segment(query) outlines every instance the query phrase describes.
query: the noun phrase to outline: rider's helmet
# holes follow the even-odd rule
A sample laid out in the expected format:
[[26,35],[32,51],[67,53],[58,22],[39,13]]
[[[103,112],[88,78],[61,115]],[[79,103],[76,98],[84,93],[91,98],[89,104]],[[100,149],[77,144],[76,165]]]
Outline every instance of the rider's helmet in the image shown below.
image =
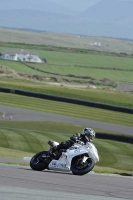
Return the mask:
[[95,136],[95,131],[91,128],[84,128],[82,132],[82,135],[84,135],[86,140],[90,142],[92,142]]

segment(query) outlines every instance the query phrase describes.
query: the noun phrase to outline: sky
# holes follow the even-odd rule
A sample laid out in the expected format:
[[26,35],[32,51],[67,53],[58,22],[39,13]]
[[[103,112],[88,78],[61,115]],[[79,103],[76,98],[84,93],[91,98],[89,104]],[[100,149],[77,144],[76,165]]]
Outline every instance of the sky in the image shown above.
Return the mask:
[[[45,2],[52,2],[66,7],[73,10],[78,11],[83,11],[87,9],[88,7],[93,5],[98,2],[102,0],[40,0],[41,3],[42,1],[45,7]],[[22,5],[22,0],[0,0],[0,10],[11,9],[20,7],[21,9],[21,7],[26,8],[26,5],[31,5],[32,8],[32,3],[36,4],[39,2],[36,0],[27,0],[27,4],[23,4]],[[21,3],[19,3],[20,1]]]
[[74,10],[79,11],[83,11],[87,9],[88,7],[93,5],[99,2],[100,1],[102,0],[47,0],[49,1],[60,4],[61,5],[63,5]]
[[[61,5],[63,5],[69,8],[73,8],[71,9],[78,11],[83,11],[87,9],[89,7],[101,1],[102,0],[47,0],[49,1],[60,4]],[[118,0],[121,1],[133,1],[133,0]]]
[[[70,10],[80,11],[80,12],[84,11],[90,7],[91,6],[103,0],[40,0],[41,4],[45,6],[45,2],[52,2],[66,7],[67,8],[72,9]],[[6,8],[9,9],[22,8],[26,8],[27,4],[28,6],[30,5],[32,9],[32,4],[34,1],[34,5],[38,4],[38,1],[36,0],[24,0],[28,2],[25,4],[21,3],[24,1],[20,0],[0,0],[0,10],[5,10]],[[118,0],[121,1],[133,1],[133,0]],[[110,0],[105,0],[108,1],[112,1]]]

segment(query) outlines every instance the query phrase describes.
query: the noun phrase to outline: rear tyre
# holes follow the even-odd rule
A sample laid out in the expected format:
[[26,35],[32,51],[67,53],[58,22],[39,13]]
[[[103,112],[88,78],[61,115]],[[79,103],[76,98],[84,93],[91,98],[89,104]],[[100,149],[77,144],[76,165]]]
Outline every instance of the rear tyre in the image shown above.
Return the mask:
[[48,152],[46,151],[42,151],[44,152],[40,152],[33,156],[30,162],[30,166],[33,170],[40,171],[41,171],[47,168],[48,166],[48,160],[47,155],[48,157]]
[[90,158],[88,158],[84,164],[85,165],[80,165],[76,163],[78,163],[78,159],[77,162],[74,162],[71,167],[71,170],[74,175],[82,175],[86,174],[91,171],[94,167],[95,163],[94,160],[93,160]]

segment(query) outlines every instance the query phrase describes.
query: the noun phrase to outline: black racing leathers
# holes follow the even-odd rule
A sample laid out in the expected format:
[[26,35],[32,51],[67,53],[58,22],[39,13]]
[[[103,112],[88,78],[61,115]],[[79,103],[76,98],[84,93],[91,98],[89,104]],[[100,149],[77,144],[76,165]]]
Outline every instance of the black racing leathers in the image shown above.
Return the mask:
[[86,144],[87,141],[86,140],[85,136],[83,134],[77,133],[75,134],[71,137],[70,136],[70,140],[64,141],[60,143],[60,144],[55,147],[52,148],[52,153],[56,152],[54,151],[59,151],[61,149],[65,150],[69,148],[70,147],[79,140],[80,141],[84,142]]
[[74,134],[71,138],[70,136],[70,140],[74,141],[75,142],[79,140],[80,141],[81,141],[86,144],[87,141],[88,143],[88,140],[87,140],[85,135],[83,134],[78,133]]

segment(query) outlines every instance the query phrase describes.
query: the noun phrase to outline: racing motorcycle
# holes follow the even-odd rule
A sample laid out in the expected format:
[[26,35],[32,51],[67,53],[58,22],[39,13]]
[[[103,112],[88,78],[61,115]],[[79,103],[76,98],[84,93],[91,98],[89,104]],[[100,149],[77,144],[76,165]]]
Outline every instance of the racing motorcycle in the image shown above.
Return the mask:
[[80,141],[78,141],[72,146],[66,150],[60,150],[60,154],[57,150],[54,154],[50,154],[50,149],[55,146],[59,144],[58,142],[50,140],[48,143],[50,146],[50,147],[49,151],[43,151],[36,154],[31,158],[30,163],[30,167],[34,170],[41,171],[45,169],[57,171],[60,171],[71,172],[75,175],[82,175],[86,174],[92,170],[97,162],[99,161],[99,157],[98,152],[96,148],[93,144],[89,142],[86,144]]

